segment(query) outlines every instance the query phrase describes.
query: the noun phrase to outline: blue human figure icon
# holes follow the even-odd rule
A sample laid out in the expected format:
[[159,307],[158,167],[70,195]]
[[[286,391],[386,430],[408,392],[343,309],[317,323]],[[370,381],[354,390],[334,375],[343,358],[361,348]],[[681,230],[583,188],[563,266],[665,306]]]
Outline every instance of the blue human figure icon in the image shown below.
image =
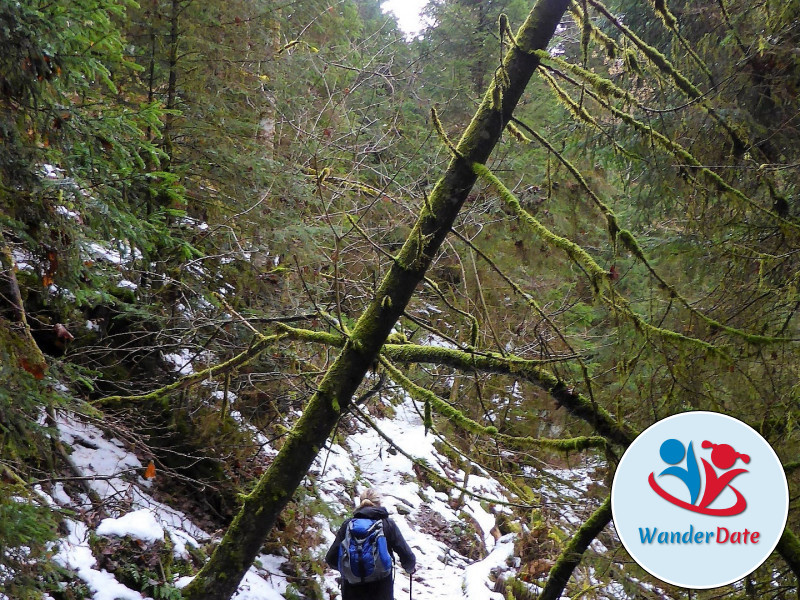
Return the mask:
[[[701,483],[700,472],[691,441],[687,451],[684,447],[683,443],[676,439],[668,439],[661,444],[660,451],[660,456],[666,463],[672,465],[661,472],[658,476],[669,475],[674,475],[683,481],[687,487],[690,494],[690,503],[694,505],[700,493]],[[684,454],[686,457],[686,468],[675,466],[684,459]]]

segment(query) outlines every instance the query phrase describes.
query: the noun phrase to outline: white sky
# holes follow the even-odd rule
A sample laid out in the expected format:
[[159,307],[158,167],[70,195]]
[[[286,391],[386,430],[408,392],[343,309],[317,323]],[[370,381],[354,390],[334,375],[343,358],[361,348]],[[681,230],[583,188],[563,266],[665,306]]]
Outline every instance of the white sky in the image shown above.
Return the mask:
[[383,12],[393,12],[397,18],[400,27],[406,34],[413,35],[417,33],[424,27],[420,20],[419,13],[423,7],[427,4],[428,0],[386,0],[381,4]]

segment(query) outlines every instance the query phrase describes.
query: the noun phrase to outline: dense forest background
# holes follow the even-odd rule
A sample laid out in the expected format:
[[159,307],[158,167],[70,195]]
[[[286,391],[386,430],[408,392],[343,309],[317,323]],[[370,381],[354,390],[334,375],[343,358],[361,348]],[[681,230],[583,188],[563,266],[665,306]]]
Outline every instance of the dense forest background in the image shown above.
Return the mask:
[[[430,26],[409,40],[376,0],[303,1],[245,0],[24,0],[0,6],[0,596],[80,598],[63,569],[49,560],[63,514],[44,503],[36,491],[61,481],[84,485],[56,432],[59,414],[77,415],[124,439],[155,472],[164,498],[191,508],[210,530],[226,530],[261,481],[285,463],[263,460],[254,430],[280,447],[298,434],[295,426],[339,354],[356,353],[374,302],[400,314],[378,356],[366,356],[354,399],[332,397],[336,420],[321,438],[345,439],[357,419],[389,415],[400,388],[418,402],[426,424],[465,468],[464,481],[436,480],[438,487],[465,486],[473,465],[495,475],[515,509],[518,554],[528,558],[506,597],[523,600],[537,580],[547,593],[608,597],[570,578],[586,547],[611,520],[606,501],[616,462],[637,433],[663,417],[691,410],[718,410],[750,424],[772,444],[787,470],[791,500],[788,528],[774,556],[742,583],[701,593],[661,585],[631,562],[618,542],[590,561],[606,581],[622,581],[618,597],[796,598],[800,559],[797,531],[800,304],[800,140],[800,2],[578,0],[567,6],[546,53],[525,48],[513,36],[533,7],[529,0],[431,0],[423,13]],[[429,241],[415,224],[437,212],[435,184],[464,158],[456,140],[486,110],[502,113],[517,81],[501,60],[508,52],[539,63],[491,155],[435,256],[423,255]],[[587,508],[582,524],[558,526],[558,504],[534,512],[547,472],[592,466],[594,485],[562,502]],[[414,247],[425,277],[406,307],[376,293]],[[265,540],[275,545],[305,543],[284,511]],[[288,512],[309,499],[286,483]],[[319,598],[319,589],[307,584],[299,594]],[[433,477],[421,464],[416,476]]]

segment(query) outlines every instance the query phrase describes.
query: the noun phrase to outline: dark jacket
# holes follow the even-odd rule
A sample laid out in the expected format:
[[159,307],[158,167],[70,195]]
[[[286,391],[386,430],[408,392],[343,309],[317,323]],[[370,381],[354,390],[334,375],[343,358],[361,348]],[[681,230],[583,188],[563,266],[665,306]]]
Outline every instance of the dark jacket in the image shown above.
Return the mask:
[[[397,526],[388,516],[388,512],[385,508],[369,506],[355,511],[353,518],[366,518],[374,520],[384,519],[383,525],[389,551],[392,556],[396,553],[399,557],[401,566],[408,572],[413,572],[416,565],[416,557],[402,536]],[[350,584],[342,577],[342,600],[393,600],[393,577],[388,577],[382,580],[361,584]],[[338,569],[339,547],[346,534],[347,527],[351,519],[347,519],[341,526],[333,543],[326,555],[326,563],[334,569]]]

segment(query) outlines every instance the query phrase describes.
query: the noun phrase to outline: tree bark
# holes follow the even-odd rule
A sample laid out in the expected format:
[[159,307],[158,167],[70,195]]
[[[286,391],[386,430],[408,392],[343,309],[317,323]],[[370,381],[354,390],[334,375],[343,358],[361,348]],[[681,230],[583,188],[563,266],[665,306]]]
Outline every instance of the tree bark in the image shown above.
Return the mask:
[[787,524],[783,534],[778,543],[776,549],[780,556],[785,560],[797,579],[797,584],[800,584],[800,540]]
[[581,560],[586,549],[612,519],[610,495],[603,503],[576,532],[550,571],[544,588],[537,600],[558,600],[561,596],[572,573]]
[[504,67],[508,76],[508,86],[499,91],[491,84],[476,114],[457,146],[459,157],[452,160],[443,176],[437,183],[417,222],[373,298],[356,324],[349,339],[319,385],[298,422],[272,464],[251,493],[244,497],[242,507],[210,559],[184,591],[186,600],[229,600],[257,555],[267,534],[299,485],[374,361],[392,328],[401,315],[450,229],[477,178],[471,166],[473,162],[484,163],[497,143],[539,62],[532,51],[545,48],[552,37],[568,4],[568,0],[539,0],[516,35],[516,42],[505,56]]
[[165,151],[168,157],[169,164],[173,163],[173,144],[172,140],[174,115],[172,111],[175,109],[177,92],[177,76],[179,24],[180,0],[172,0],[170,19],[169,50],[168,55],[168,81],[166,105],[167,112],[165,118],[163,133],[164,145]]

